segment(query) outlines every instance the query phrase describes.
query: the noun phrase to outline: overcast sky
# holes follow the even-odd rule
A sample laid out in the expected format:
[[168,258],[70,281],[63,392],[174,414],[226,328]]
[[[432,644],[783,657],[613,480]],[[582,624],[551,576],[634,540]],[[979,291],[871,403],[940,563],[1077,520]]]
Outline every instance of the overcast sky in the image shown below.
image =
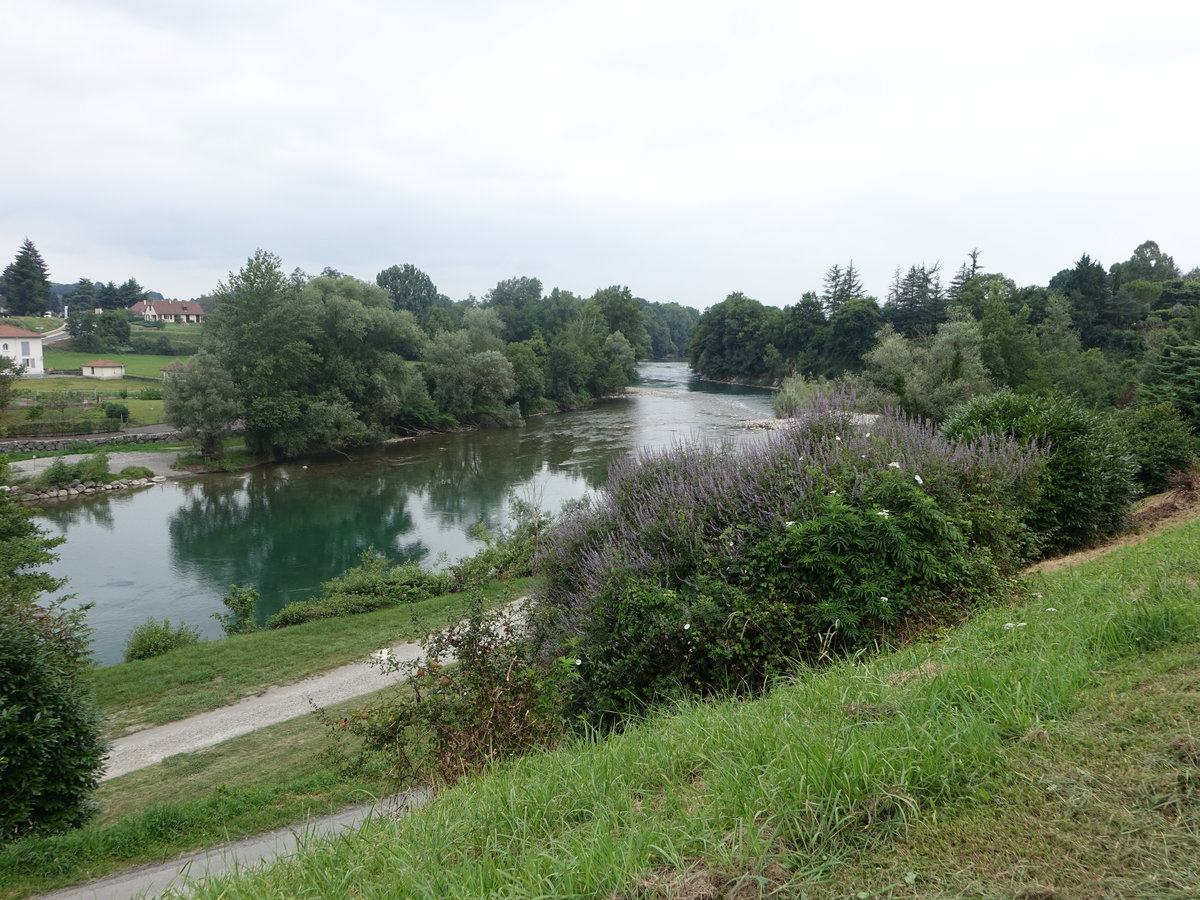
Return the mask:
[[310,2],[306,0],[4,0],[0,23],[0,264],[12,259],[25,236],[35,241],[56,281],[138,279],[144,287],[186,299],[207,292],[261,246],[314,275],[327,265],[368,280],[388,265],[413,262],[453,299],[485,294],[499,279],[527,275],[583,295],[610,284],[627,284],[637,296],[705,308],[736,289],[769,304],[786,305],[820,285],[826,268],[854,259],[870,291],[883,298],[895,267],[941,261],[948,278],[975,246],[986,269],[1039,285],[1086,253],[1110,266],[1152,238],[1185,269],[1200,263],[1200,2],[947,2],[540,2]]

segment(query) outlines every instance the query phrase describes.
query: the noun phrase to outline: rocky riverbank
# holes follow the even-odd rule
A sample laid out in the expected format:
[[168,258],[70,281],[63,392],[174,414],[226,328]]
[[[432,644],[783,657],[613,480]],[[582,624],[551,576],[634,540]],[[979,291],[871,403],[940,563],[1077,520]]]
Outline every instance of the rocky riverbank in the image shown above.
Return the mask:
[[163,474],[150,477],[131,479],[118,479],[111,482],[75,481],[64,487],[37,489],[21,485],[2,487],[0,489],[9,492],[17,502],[34,502],[75,498],[81,496],[99,494],[165,483],[168,479]]

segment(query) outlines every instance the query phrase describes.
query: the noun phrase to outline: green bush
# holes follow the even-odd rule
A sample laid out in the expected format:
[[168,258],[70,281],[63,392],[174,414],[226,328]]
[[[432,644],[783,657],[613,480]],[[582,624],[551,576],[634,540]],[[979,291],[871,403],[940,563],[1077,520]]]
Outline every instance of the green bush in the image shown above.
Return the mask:
[[361,764],[366,753],[347,752],[346,736],[361,738],[364,751],[388,754],[399,786],[452,784],[462,777],[480,772],[494,762],[552,744],[564,733],[562,707],[566,685],[577,676],[574,658],[546,659],[522,633],[511,611],[486,611],[482,593],[473,585],[470,590],[468,615],[460,622],[429,634],[422,641],[423,661],[404,664],[384,664],[391,670],[405,669],[409,676],[400,690],[345,719],[325,719],[334,741],[333,758],[344,764]]
[[899,641],[954,620],[984,600],[1005,594],[1006,579],[1022,565],[1029,540],[1020,520],[1042,461],[1009,440],[984,440],[966,452],[928,426],[887,413],[862,429],[854,427],[850,398],[817,398],[792,426],[743,449],[698,444],[645,453],[613,463],[605,492],[567,520],[545,541],[537,563],[548,585],[534,620],[548,655],[575,654],[581,662],[566,708],[592,724],[611,725],[630,713],[683,696],[758,692],[792,667]]
[[258,591],[252,588],[241,588],[234,583],[223,599],[223,604],[230,611],[226,613],[215,613],[211,616],[220,623],[225,634],[229,636],[248,633],[259,630],[254,618],[255,609],[260,599]]
[[127,466],[118,473],[118,478],[130,480],[144,478],[149,478],[154,476],[154,471],[144,466]]
[[0,750],[0,843],[25,834],[49,833],[80,825],[95,812],[89,796],[97,784],[106,750],[99,716],[86,689],[78,682],[79,655],[59,643],[51,633],[61,630],[52,612],[30,609],[31,619],[5,612],[0,618]]
[[75,481],[107,481],[112,479],[109,469],[108,455],[103,450],[97,450],[90,456],[69,464],[62,456],[56,460],[36,478],[35,484],[40,487],[64,487]]
[[1189,468],[1200,450],[1200,442],[1191,431],[1178,408],[1167,401],[1134,407],[1123,412],[1118,421],[1132,450],[1138,466],[1135,477],[1146,493],[1156,493],[1164,490],[1171,475]]
[[1025,521],[1035,534],[1042,556],[1067,552],[1088,545],[1123,528],[1136,490],[1133,478],[1137,463],[1122,433],[1109,418],[1087,410],[1078,401],[1062,396],[1025,396],[1003,391],[967,402],[947,420],[942,429],[949,439],[965,443],[989,434],[1010,437],[1027,446],[1036,446],[1046,453],[1046,463],[1039,476],[1039,495],[1025,514]]
[[129,414],[129,409],[127,405],[117,402],[106,402],[103,407],[105,417],[111,419],[128,420]]
[[552,523],[552,519],[543,515],[535,504],[514,497],[510,500],[513,511],[513,524],[494,535],[481,523],[474,528],[474,535],[485,542],[483,548],[448,567],[453,580],[452,590],[463,591],[471,584],[494,580],[505,581],[532,575],[535,556],[542,538]]
[[201,639],[198,628],[182,623],[176,628],[172,627],[169,619],[158,620],[149,619],[144,623],[135,627],[126,644],[124,651],[124,661],[128,662],[155,657],[174,649],[199,643]]
[[453,589],[454,579],[448,574],[427,572],[415,564],[393,566],[386,557],[369,548],[362,556],[360,565],[322,585],[322,596],[316,600],[295,602],[286,605],[268,620],[267,626],[272,629],[292,626],[313,620],[359,614],[406,603],[416,602],[446,593]]
[[142,400],[162,400],[162,391],[161,387],[148,387],[141,390],[138,395],[138,398]]

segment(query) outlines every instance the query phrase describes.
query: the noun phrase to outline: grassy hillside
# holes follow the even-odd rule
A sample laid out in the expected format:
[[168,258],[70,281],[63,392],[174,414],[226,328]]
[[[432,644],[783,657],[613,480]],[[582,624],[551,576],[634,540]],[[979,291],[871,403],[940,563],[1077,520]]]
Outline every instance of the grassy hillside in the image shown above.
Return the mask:
[[[747,897],[773,893],[791,897],[1187,897],[1200,878],[1194,662],[1200,636],[1200,524],[1192,523],[1074,569],[1031,579],[1027,604],[984,612],[936,642],[803,675],[759,701],[689,706],[604,741],[585,742],[524,760],[446,791],[429,808],[398,822],[379,822],[268,869],[202,883],[199,897]],[[1103,763],[1129,775],[1115,783],[1086,767]],[[1187,703],[1155,705],[1154,696],[1171,691]],[[1132,692],[1145,695],[1112,707],[1106,700]],[[1074,830],[1084,845],[1064,857]],[[1053,813],[1043,821],[1029,810]]]

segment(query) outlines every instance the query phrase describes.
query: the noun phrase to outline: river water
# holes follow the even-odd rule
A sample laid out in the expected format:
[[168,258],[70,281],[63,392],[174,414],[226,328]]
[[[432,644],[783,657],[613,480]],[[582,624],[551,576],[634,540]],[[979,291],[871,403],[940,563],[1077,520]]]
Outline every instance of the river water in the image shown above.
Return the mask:
[[58,503],[36,515],[48,532],[65,537],[53,574],[69,578],[67,589],[92,606],[87,615],[95,634],[92,653],[101,665],[119,661],[130,630],[151,617],[196,625],[206,637],[220,637],[220,626],[212,619],[231,583],[260,590],[260,622],[289,601],[311,597],[322,583],[356,564],[364,549],[372,546],[394,558],[436,568],[480,547],[471,530],[481,521],[493,529],[508,522],[513,497],[536,503],[547,513],[602,486],[612,459],[640,448],[661,448],[686,439],[750,440],[763,432],[745,428],[744,423],[770,417],[771,392],[712,384],[693,379],[683,363],[643,363],[638,393],[583,411],[529,419],[524,427],[428,436],[350,453],[315,456],[247,471],[174,481],[152,488]]

